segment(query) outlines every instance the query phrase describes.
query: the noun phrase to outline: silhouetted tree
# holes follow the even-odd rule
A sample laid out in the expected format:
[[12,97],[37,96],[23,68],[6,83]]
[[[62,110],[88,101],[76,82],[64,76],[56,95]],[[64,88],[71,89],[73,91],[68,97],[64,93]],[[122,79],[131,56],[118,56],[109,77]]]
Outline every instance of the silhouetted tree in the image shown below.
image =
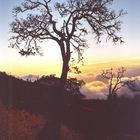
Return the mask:
[[123,80],[124,74],[126,70],[124,67],[120,67],[122,68],[118,68],[115,72],[113,69],[114,68],[112,68],[108,70],[103,70],[102,74],[101,75],[103,78],[108,80],[108,87],[109,91],[107,97],[108,95],[108,99],[116,99],[117,97],[117,93],[120,88],[125,85],[125,82]]
[[40,42],[46,40],[52,40],[56,42],[60,48],[63,62],[61,77],[61,84],[65,84],[67,78],[67,74],[69,70],[69,63],[71,56],[72,51],[76,51],[78,55],[78,62],[83,61],[83,55],[84,49],[88,47],[86,42],[85,35],[91,33],[90,29],[94,35],[97,42],[101,42],[101,37],[104,36],[107,40],[111,39],[114,43],[119,42],[123,42],[121,37],[116,34],[119,30],[120,32],[120,27],[121,23],[119,19],[124,13],[122,9],[118,14],[113,10],[110,9],[110,5],[112,4],[113,0],[67,0],[64,2],[56,2],[55,4],[50,0],[26,0],[19,6],[15,7],[13,11],[14,15],[14,20],[11,24],[11,30],[14,36],[10,38],[14,41],[11,43],[11,47],[19,49],[19,53],[22,55],[30,55],[41,54],[40,49]]

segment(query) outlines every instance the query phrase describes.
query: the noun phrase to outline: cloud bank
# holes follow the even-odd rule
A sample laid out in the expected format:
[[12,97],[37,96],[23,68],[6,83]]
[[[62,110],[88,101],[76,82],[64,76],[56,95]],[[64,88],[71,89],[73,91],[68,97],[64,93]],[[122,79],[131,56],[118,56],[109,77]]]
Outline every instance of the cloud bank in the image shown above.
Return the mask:
[[[96,75],[90,73],[85,76],[86,78],[86,84],[81,88],[81,92],[84,96],[85,94],[85,99],[107,99],[108,89],[108,82],[107,80],[102,78],[100,74]],[[118,94],[116,95],[125,97],[129,98],[133,98],[136,94],[139,94],[140,96],[140,69],[136,68],[137,69],[133,68],[132,70],[132,68],[124,75],[127,75],[123,78],[123,82],[124,81],[135,79],[138,79],[135,81],[135,85],[131,87],[131,88],[126,85],[119,90],[118,89]]]

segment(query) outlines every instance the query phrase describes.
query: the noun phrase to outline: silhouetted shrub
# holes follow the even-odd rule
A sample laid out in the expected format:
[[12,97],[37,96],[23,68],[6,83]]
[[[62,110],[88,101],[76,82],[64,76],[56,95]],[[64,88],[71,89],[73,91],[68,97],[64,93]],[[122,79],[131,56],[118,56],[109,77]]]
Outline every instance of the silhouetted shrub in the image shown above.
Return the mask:
[[69,78],[69,80],[68,78],[65,86],[65,90],[70,93],[74,96],[81,95],[82,98],[82,95],[80,91],[80,88],[86,83],[82,80],[79,80],[75,78]]
[[[67,93],[72,96],[77,96],[81,98],[82,97],[83,97],[85,96],[81,94],[80,89],[85,83],[83,80],[79,80],[76,78],[68,78],[64,87],[65,93]],[[43,76],[34,83],[38,83],[48,86],[56,87],[59,86],[60,78],[56,77],[53,73],[52,75]]]

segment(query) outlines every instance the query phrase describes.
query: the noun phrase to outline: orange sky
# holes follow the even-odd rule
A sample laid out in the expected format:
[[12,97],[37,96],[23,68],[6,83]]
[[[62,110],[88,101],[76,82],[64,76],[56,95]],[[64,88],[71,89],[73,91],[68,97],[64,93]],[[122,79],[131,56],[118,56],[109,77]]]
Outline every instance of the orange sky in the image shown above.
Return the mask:
[[[18,75],[18,76],[22,75],[31,74],[41,75],[50,74],[56,74],[59,76],[61,72],[62,63],[61,58],[61,56],[58,47],[56,46],[55,45],[52,49],[52,50],[48,47],[44,52],[44,56],[36,56],[22,57],[18,54],[17,50],[11,49],[7,49],[7,48],[3,50],[3,54],[7,51],[7,55],[2,55],[0,57],[2,61],[0,61],[0,69],[1,71],[5,71],[14,75]],[[92,50],[93,49],[88,49],[90,50],[86,51],[84,57],[85,57],[84,66],[80,65],[82,64],[79,65],[82,71],[82,73],[87,73],[92,72],[90,71],[96,72],[105,68],[113,67],[117,67],[124,66],[124,67],[131,66],[140,65],[140,58],[138,57],[121,57],[121,54],[120,57],[118,57],[114,54],[115,55],[111,55],[112,52],[107,52],[108,51],[107,49],[105,54],[104,52],[99,53],[94,50],[93,53],[93,58],[92,56],[91,58],[92,54],[91,54],[87,52]],[[56,47],[57,48],[55,52],[53,51],[54,47]],[[111,54],[108,56],[106,55]],[[8,59],[7,57],[8,54]]]

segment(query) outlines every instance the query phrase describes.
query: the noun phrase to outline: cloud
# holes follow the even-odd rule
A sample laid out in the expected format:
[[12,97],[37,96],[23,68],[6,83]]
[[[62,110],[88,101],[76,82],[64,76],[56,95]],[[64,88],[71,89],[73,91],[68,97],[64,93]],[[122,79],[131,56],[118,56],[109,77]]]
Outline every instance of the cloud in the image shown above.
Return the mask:
[[101,81],[92,81],[94,82],[90,82],[86,84],[86,85],[82,87],[81,91],[87,100],[88,99],[105,99],[108,97],[106,95],[108,91],[107,87],[105,83]]
[[30,75],[21,76],[20,78],[26,81],[28,80],[32,82],[36,81],[36,80],[40,78],[38,77],[40,76],[36,75],[28,74]]
[[139,80],[136,80],[134,85],[132,87],[132,85],[128,87],[127,85],[126,85],[119,90],[118,93],[119,96],[128,97],[129,98],[133,98],[134,96],[139,94],[140,96],[140,79],[137,78],[139,77],[134,77],[138,79]]
[[126,76],[130,78],[131,77],[136,77],[140,76],[140,65],[139,67],[137,66],[133,67],[129,67],[125,70],[128,70],[126,72]]
[[101,81],[107,84],[108,82],[108,80],[104,78],[100,75],[96,75],[96,77],[94,79],[98,81]]
[[121,97],[133,98],[135,95],[135,93],[127,87],[122,87],[118,92],[118,96]]
[[79,79],[83,79],[86,83],[92,82],[94,79],[95,81],[96,75],[92,73],[83,73],[80,75],[75,76]]

